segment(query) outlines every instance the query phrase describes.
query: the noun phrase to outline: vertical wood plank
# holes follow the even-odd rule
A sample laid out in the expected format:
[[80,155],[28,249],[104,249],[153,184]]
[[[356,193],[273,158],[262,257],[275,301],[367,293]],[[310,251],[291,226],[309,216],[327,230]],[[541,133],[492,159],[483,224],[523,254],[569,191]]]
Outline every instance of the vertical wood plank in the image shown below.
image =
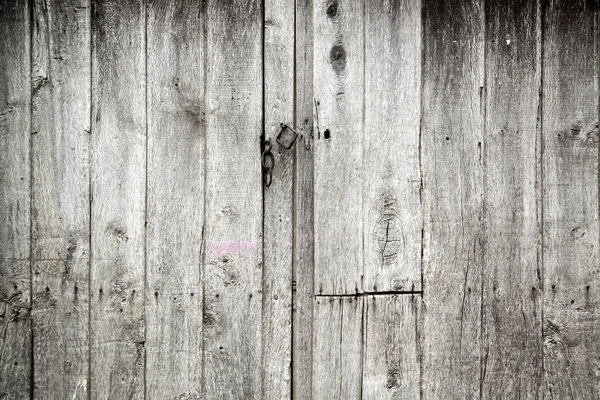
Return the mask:
[[540,223],[538,219],[539,189],[538,183],[539,159],[538,113],[540,104],[540,16],[537,2],[510,1],[501,2],[486,1],[486,97],[485,192],[485,251],[483,279],[482,353],[481,398],[496,398],[501,397],[537,399],[540,395],[542,372],[541,302],[541,259],[539,255],[539,231]]
[[598,7],[595,2],[554,0],[545,2],[544,16],[543,71],[543,201],[544,319],[543,323],[544,341],[545,397],[550,399],[571,398],[600,398],[600,377],[598,370],[600,363],[600,301],[598,191]]
[[364,335],[364,350],[362,399],[420,399],[420,361],[418,329],[418,316],[421,306],[421,296],[416,295],[369,296],[364,299],[365,304]]
[[369,2],[365,14],[365,81],[364,196],[364,290],[368,292],[389,291],[420,291],[421,285],[422,216],[420,198],[420,137],[421,45],[421,2],[417,0],[378,0]]
[[264,138],[271,141],[274,160],[271,185],[264,189],[263,289],[262,314],[262,343],[263,399],[282,399],[291,398],[292,305],[293,187],[293,150],[287,150],[276,142],[276,138],[281,129],[280,123],[293,125],[294,113],[294,1],[266,0],[264,6]]
[[27,1],[2,0],[0,4],[0,85],[0,398],[17,399],[29,398],[31,394],[31,338],[30,243],[30,84],[30,12]]
[[362,1],[334,0],[314,0],[314,89],[316,137],[314,144],[314,221],[315,294],[352,294],[362,291],[363,253],[363,183],[364,35],[364,5]]
[[32,194],[33,298],[32,305],[34,352],[34,398],[60,398],[87,399],[89,364],[88,324],[89,320],[89,234],[90,224],[89,158],[91,94],[90,33],[90,5],[88,0],[73,1],[37,1],[33,2],[32,115]]
[[361,395],[362,350],[363,302],[363,297],[336,297],[320,296],[315,299],[314,311],[313,378],[313,399],[359,399]]
[[260,398],[262,394],[260,369],[261,365],[262,231],[262,183],[260,159],[260,139],[262,128],[262,4],[257,1],[234,0],[225,2],[210,0],[207,5],[208,20],[207,45],[207,83],[206,180],[204,281],[204,398]]
[[91,181],[92,189],[91,222],[91,315],[90,394],[92,399],[103,398],[140,399],[144,397],[144,310],[146,159],[145,24],[145,4],[139,1],[98,0],[93,3],[92,18],[92,109]]
[[146,397],[152,399],[181,398],[192,399],[201,398],[202,360],[202,289],[200,264],[204,200],[204,151],[205,123],[204,108],[205,4],[201,2],[154,0],[148,3],[147,15],[148,153],[148,178],[146,312]]
[[452,0],[443,2],[428,0],[424,2],[424,41],[422,147],[424,226],[423,294],[424,298],[422,340],[423,362],[422,393],[424,398],[439,398],[450,393],[459,398],[477,397],[480,390],[480,331],[483,218],[483,176],[482,172],[483,122],[483,34],[484,30],[483,5],[479,0],[469,1]]
[[295,85],[296,101],[295,126],[300,135],[295,150],[294,213],[294,226],[293,305],[293,327],[292,372],[293,398],[299,400],[312,400],[312,359],[314,272],[314,241],[313,228],[314,214],[313,210],[314,168],[313,146],[314,140],[313,58],[313,0],[297,0],[295,14],[296,25],[295,40]]

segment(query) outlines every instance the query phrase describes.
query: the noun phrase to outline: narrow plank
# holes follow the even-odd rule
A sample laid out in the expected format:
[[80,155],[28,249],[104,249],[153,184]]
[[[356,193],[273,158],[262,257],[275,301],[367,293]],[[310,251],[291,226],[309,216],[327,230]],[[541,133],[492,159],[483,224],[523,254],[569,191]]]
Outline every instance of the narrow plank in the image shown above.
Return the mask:
[[539,192],[538,179],[540,147],[538,132],[538,116],[540,93],[540,19],[538,3],[512,0],[501,2],[486,1],[486,85],[487,89],[485,130],[486,134],[485,155],[485,250],[483,279],[482,356],[481,398],[539,398],[542,381],[541,292],[541,262],[538,243],[540,222],[538,218]]
[[421,49],[421,0],[378,0],[370,2],[365,14],[365,79],[364,198],[364,290],[369,292],[388,291],[421,291],[422,216],[420,194],[421,187],[419,149],[420,143]]
[[312,400],[312,360],[314,269],[313,213],[314,163],[313,151],[314,133],[313,62],[313,0],[297,0],[295,12],[296,29],[295,34],[295,126],[300,136],[295,148],[294,205],[294,253],[293,276],[293,307],[292,382],[293,398],[299,400]]
[[147,14],[147,69],[148,101],[147,105],[148,143],[147,221],[146,322],[146,397],[153,399],[196,399],[201,397],[202,363],[202,289],[200,264],[204,199],[204,146],[205,128],[204,105],[205,10],[202,2],[155,0],[148,3]]
[[293,150],[288,150],[276,141],[282,123],[293,125],[294,109],[294,1],[266,0],[264,6],[264,123],[265,139],[271,142],[274,161],[271,186],[264,188],[263,290],[262,307],[262,343],[263,399],[291,399],[292,308],[293,184]]
[[424,4],[424,43],[422,141],[424,225],[422,349],[422,394],[424,398],[440,398],[450,393],[457,398],[478,397],[480,389],[480,332],[482,255],[483,239],[483,164],[482,159],[483,137],[483,43],[484,21],[482,1],[442,1],[426,0]]
[[314,224],[315,294],[351,294],[362,291],[363,255],[363,158],[364,58],[364,2],[347,1],[314,0],[314,60],[313,72],[315,111],[316,139],[314,143]]
[[212,0],[207,3],[208,20],[207,43],[207,75],[206,100],[207,104],[206,161],[205,249],[203,266],[204,300],[203,344],[204,348],[204,398],[262,398],[261,360],[261,302],[263,261],[262,256],[262,183],[260,159],[260,140],[262,129],[262,5],[259,1],[234,0],[226,2]]
[[145,51],[145,5],[138,1],[99,0],[93,3],[92,18],[92,123],[91,168],[92,201],[91,208],[91,270],[90,295],[91,299],[90,322],[90,398],[101,398],[140,399],[144,397],[144,365],[145,361],[144,340],[144,309],[146,160]]
[[568,398],[600,398],[600,375],[597,370],[600,363],[600,301],[598,191],[598,11],[596,2],[556,0],[544,3],[543,62],[543,113],[542,117],[543,141],[543,201],[544,319],[543,323],[544,341],[545,398],[553,399]]
[[90,4],[88,0],[47,2],[40,0],[33,2],[32,80],[32,155],[32,239],[33,255],[32,296],[34,375],[34,398],[60,398],[87,399],[89,364],[88,326],[89,322],[89,243],[90,221],[89,158],[91,94],[90,33]]
[[314,309],[313,368],[313,399],[358,399],[361,395],[361,391],[363,316],[363,297],[334,297],[318,296],[315,301]]
[[420,361],[418,329],[418,315],[421,309],[422,299],[420,295],[410,295],[376,296],[369,296],[364,299],[365,305],[364,334],[364,350],[362,399],[420,399]]
[[1,0],[0,5],[0,87],[0,399],[22,399],[31,397],[32,352],[31,336],[30,245],[30,84],[30,29],[29,6],[27,1]]

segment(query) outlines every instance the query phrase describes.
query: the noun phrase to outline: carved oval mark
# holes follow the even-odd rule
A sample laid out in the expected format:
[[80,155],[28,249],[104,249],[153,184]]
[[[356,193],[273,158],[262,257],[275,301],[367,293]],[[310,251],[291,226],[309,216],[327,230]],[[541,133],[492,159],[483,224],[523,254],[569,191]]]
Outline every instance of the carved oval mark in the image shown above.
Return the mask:
[[385,199],[383,210],[377,220],[374,230],[374,238],[378,245],[378,249],[383,265],[388,265],[393,263],[396,259],[401,248],[404,244],[403,234],[400,223],[400,219],[396,209],[396,201]]

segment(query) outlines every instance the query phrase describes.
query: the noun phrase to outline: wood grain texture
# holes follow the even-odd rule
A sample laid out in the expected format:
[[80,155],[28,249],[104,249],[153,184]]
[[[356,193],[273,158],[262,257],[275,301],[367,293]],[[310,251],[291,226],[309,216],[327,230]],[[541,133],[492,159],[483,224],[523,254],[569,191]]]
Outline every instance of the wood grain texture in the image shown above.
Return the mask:
[[0,90],[0,398],[14,400],[31,397],[31,328],[30,254],[30,102],[30,22],[28,1],[4,1],[0,2]]
[[99,0],[93,3],[92,16],[92,120],[91,175],[92,198],[91,211],[91,247],[92,251],[90,293],[91,298],[90,331],[91,351],[90,398],[140,399],[144,397],[145,330],[144,323],[144,308],[146,175],[145,4],[138,1]]
[[33,2],[32,79],[32,221],[33,273],[32,277],[33,309],[34,398],[59,398],[88,399],[89,349],[89,238],[90,222],[89,158],[91,94],[90,33],[90,5],[88,0],[74,1],[37,1]]
[[543,323],[544,339],[545,399],[573,398],[600,398],[600,271],[598,203],[598,14],[597,3],[586,1],[556,1],[544,2],[543,63],[543,111],[542,118],[543,140],[543,201],[544,319]]
[[155,0],[148,3],[147,16],[148,154],[147,211],[146,336],[146,397],[150,399],[201,399],[202,363],[202,288],[200,263],[204,202],[204,156],[205,120],[204,111],[205,5],[201,2]]
[[207,78],[206,99],[207,103],[206,162],[205,249],[203,271],[204,293],[204,398],[240,399],[245,398],[260,398],[262,394],[261,357],[262,240],[262,183],[260,159],[260,140],[262,128],[262,7],[258,1],[234,0],[225,2],[210,0],[207,5],[208,21],[207,44]]
[[313,72],[315,111],[314,174],[314,243],[315,294],[353,294],[362,291],[363,252],[363,176],[370,176],[363,173],[363,154],[364,124],[363,118],[364,96],[364,3],[344,0],[338,1],[314,0],[314,57]]
[[377,0],[369,2],[365,14],[365,127],[363,168],[365,172],[363,180],[364,206],[364,290],[369,292],[388,291],[421,291],[421,261],[422,231],[420,159],[421,44],[422,40],[421,17],[421,0]]
[[295,63],[295,85],[296,101],[295,126],[300,136],[295,148],[294,205],[294,229],[293,300],[293,323],[292,374],[293,398],[299,400],[312,400],[312,358],[314,271],[314,256],[313,227],[314,217],[313,202],[314,198],[313,185],[314,160],[313,156],[314,128],[313,69],[313,0],[297,0],[296,4]]
[[540,16],[537,2],[510,1],[486,2],[486,108],[484,160],[485,164],[485,250],[483,280],[482,347],[481,398],[539,398],[542,380],[541,290],[540,223],[538,219],[539,191],[538,181],[540,152],[538,114],[540,104]]
[[449,393],[458,398],[471,398],[480,395],[480,327],[483,244],[483,163],[482,158],[484,105],[481,100],[483,92],[483,39],[484,27],[483,4],[479,1],[452,1],[442,2],[426,0],[424,4],[424,38],[422,144],[424,231],[422,348],[423,356],[422,396],[426,399],[443,397]]
[[280,124],[289,124],[293,126],[294,112],[294,11],[294,0],[265,0],[264,5],[264,126],[265,140],[270,140],[274,159],[271,185],[264,188],[263,196],[264,208],[263,225],[264,229],[263,250],[264,263],[263,267],[262,328],[262,347],[263,399],[282,399],[291,398],[292,324],[293,202],[294,152],[278,144],[276,138],[282,128]]
[[315,299],[314,312],[313,367],[313,399],[359,399],[361,395],[362,381],[363,307],[363,297],[338,297],[320,296]]
[[418,322],[422,302],[420,295],[369,296],[364,298],[365,315],[364,320],[364,335],[362,399],[420,399],[420,362]]

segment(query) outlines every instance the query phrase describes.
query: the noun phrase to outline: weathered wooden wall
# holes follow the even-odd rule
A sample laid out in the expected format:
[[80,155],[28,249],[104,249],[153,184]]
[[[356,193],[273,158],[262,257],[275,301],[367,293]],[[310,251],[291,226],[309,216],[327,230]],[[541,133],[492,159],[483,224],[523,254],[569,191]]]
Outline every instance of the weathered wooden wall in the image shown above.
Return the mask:
[[[600,262],[598,94],[598,2],[586,0],[68,0],[0,0],[0,399],[406,399],[473,398],[600,399]],[[283,123],[300,133],[294,148],[288,151],[275,141]],[[270,144],[273,158],[272,185],[265,186],[261,156]]]

